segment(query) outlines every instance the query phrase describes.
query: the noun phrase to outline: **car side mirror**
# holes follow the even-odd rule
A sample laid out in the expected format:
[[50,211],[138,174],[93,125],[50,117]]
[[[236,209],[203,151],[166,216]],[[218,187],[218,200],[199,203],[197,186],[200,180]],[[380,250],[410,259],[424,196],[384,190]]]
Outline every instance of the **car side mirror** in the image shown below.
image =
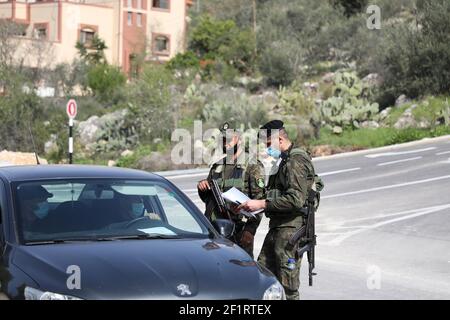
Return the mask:
[[214,220],[212,224],[213,224],[214,228],[218,231],[220,235],[226,238],[227,238],[231,237],[234,232],[235,228],[235,224],[232,221],[224,219],[216,219],[218,220]]

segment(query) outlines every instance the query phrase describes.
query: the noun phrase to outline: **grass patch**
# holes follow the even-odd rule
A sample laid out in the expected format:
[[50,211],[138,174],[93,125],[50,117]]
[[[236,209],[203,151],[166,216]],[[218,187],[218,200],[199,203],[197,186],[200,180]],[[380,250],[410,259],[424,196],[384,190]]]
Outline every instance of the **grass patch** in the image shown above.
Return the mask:
[[322,129],[321,131],[319,139],[311,141],[310,146],[327,145],[344,148],[351,147],[356,149],[361,148],[373,148],[423,139],[429,137],[436,137],[450,134],[450,126],[439,126],[434,129],[417,129],[413,128],[403,129],[388,128],[368,129],[346,130],[340,135],[333,134],[332,130]]
[[443,118],[447,121],[447,126],[449,121],[450,113],[450,97],[446,96],[431,97],[432,96],[420,101],[411,101],[404,105],[398,107],[394,107],[389,114],[389,116],[383,122],[388,126],[394,126],[394,125],[405,111],[413,105],[417,105],[417,107],[412,110],[412,115],[416,121],[426,120],[430,123],[431,127],[434,127],[438,119]]

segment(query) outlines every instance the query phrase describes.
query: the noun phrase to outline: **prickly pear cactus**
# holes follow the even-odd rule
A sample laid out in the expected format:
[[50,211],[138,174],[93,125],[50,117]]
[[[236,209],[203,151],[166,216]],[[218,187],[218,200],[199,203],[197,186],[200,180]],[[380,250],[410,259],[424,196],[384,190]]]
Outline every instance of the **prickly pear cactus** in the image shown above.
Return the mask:
[[368,120],[378,113],[379,107],[377,103],[371,103],[367,100],[370,95],[370,89],[366,86],[362,82],[354,72],[341,72],[336,74],[335,79],[334,95],[322,103],[321,107],[321,111],[324,121],[329,124],[335,126],[346,127],[350,126],[354,128],[360,122]]

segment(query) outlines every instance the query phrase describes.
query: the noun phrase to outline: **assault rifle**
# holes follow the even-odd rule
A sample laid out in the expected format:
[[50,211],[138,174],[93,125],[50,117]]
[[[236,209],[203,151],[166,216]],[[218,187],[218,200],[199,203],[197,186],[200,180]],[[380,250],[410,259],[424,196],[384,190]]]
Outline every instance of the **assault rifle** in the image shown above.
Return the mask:
[[212,192],[215,203],[218,210],[221,215],[227,215],[228,219],[231,221],[233,221],[228,208],[222,195],[221,190],[218,185],[217,180],[213,179],[210,179],[209,182],[210,187]]
[[302,208],[303,212],[306,216],[306,224],[299,228],[289,241],[290,245],[294,246],[298,243],[302,244],[303,246],[297,249],[297,253],[298,259],[302,258],[304,253],[306,252],[309,266],[309,286],[313,286],[313,276],[317,275],[313,271],[315,267],[315,248],[316,244],[315,223],[316,200],[320,200],[320,194],[314,190],[310,190],[308,196],[306,203],[306,208]]

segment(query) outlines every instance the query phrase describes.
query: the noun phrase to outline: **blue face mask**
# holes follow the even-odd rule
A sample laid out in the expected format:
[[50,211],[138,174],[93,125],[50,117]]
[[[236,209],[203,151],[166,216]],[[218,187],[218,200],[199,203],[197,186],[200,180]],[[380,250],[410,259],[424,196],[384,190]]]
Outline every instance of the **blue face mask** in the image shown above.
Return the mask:
[[47,201],[42,201],[44,202],[41,202],[36,205],[36,209],[33,211],[36,216],[42,219],[43,218],[47,216],[49,209],[49,205]]
[[272,157],[276,159],[280,158],[281,156],[281,151],[277,149],[270,147],[266,149],[267,154]]

